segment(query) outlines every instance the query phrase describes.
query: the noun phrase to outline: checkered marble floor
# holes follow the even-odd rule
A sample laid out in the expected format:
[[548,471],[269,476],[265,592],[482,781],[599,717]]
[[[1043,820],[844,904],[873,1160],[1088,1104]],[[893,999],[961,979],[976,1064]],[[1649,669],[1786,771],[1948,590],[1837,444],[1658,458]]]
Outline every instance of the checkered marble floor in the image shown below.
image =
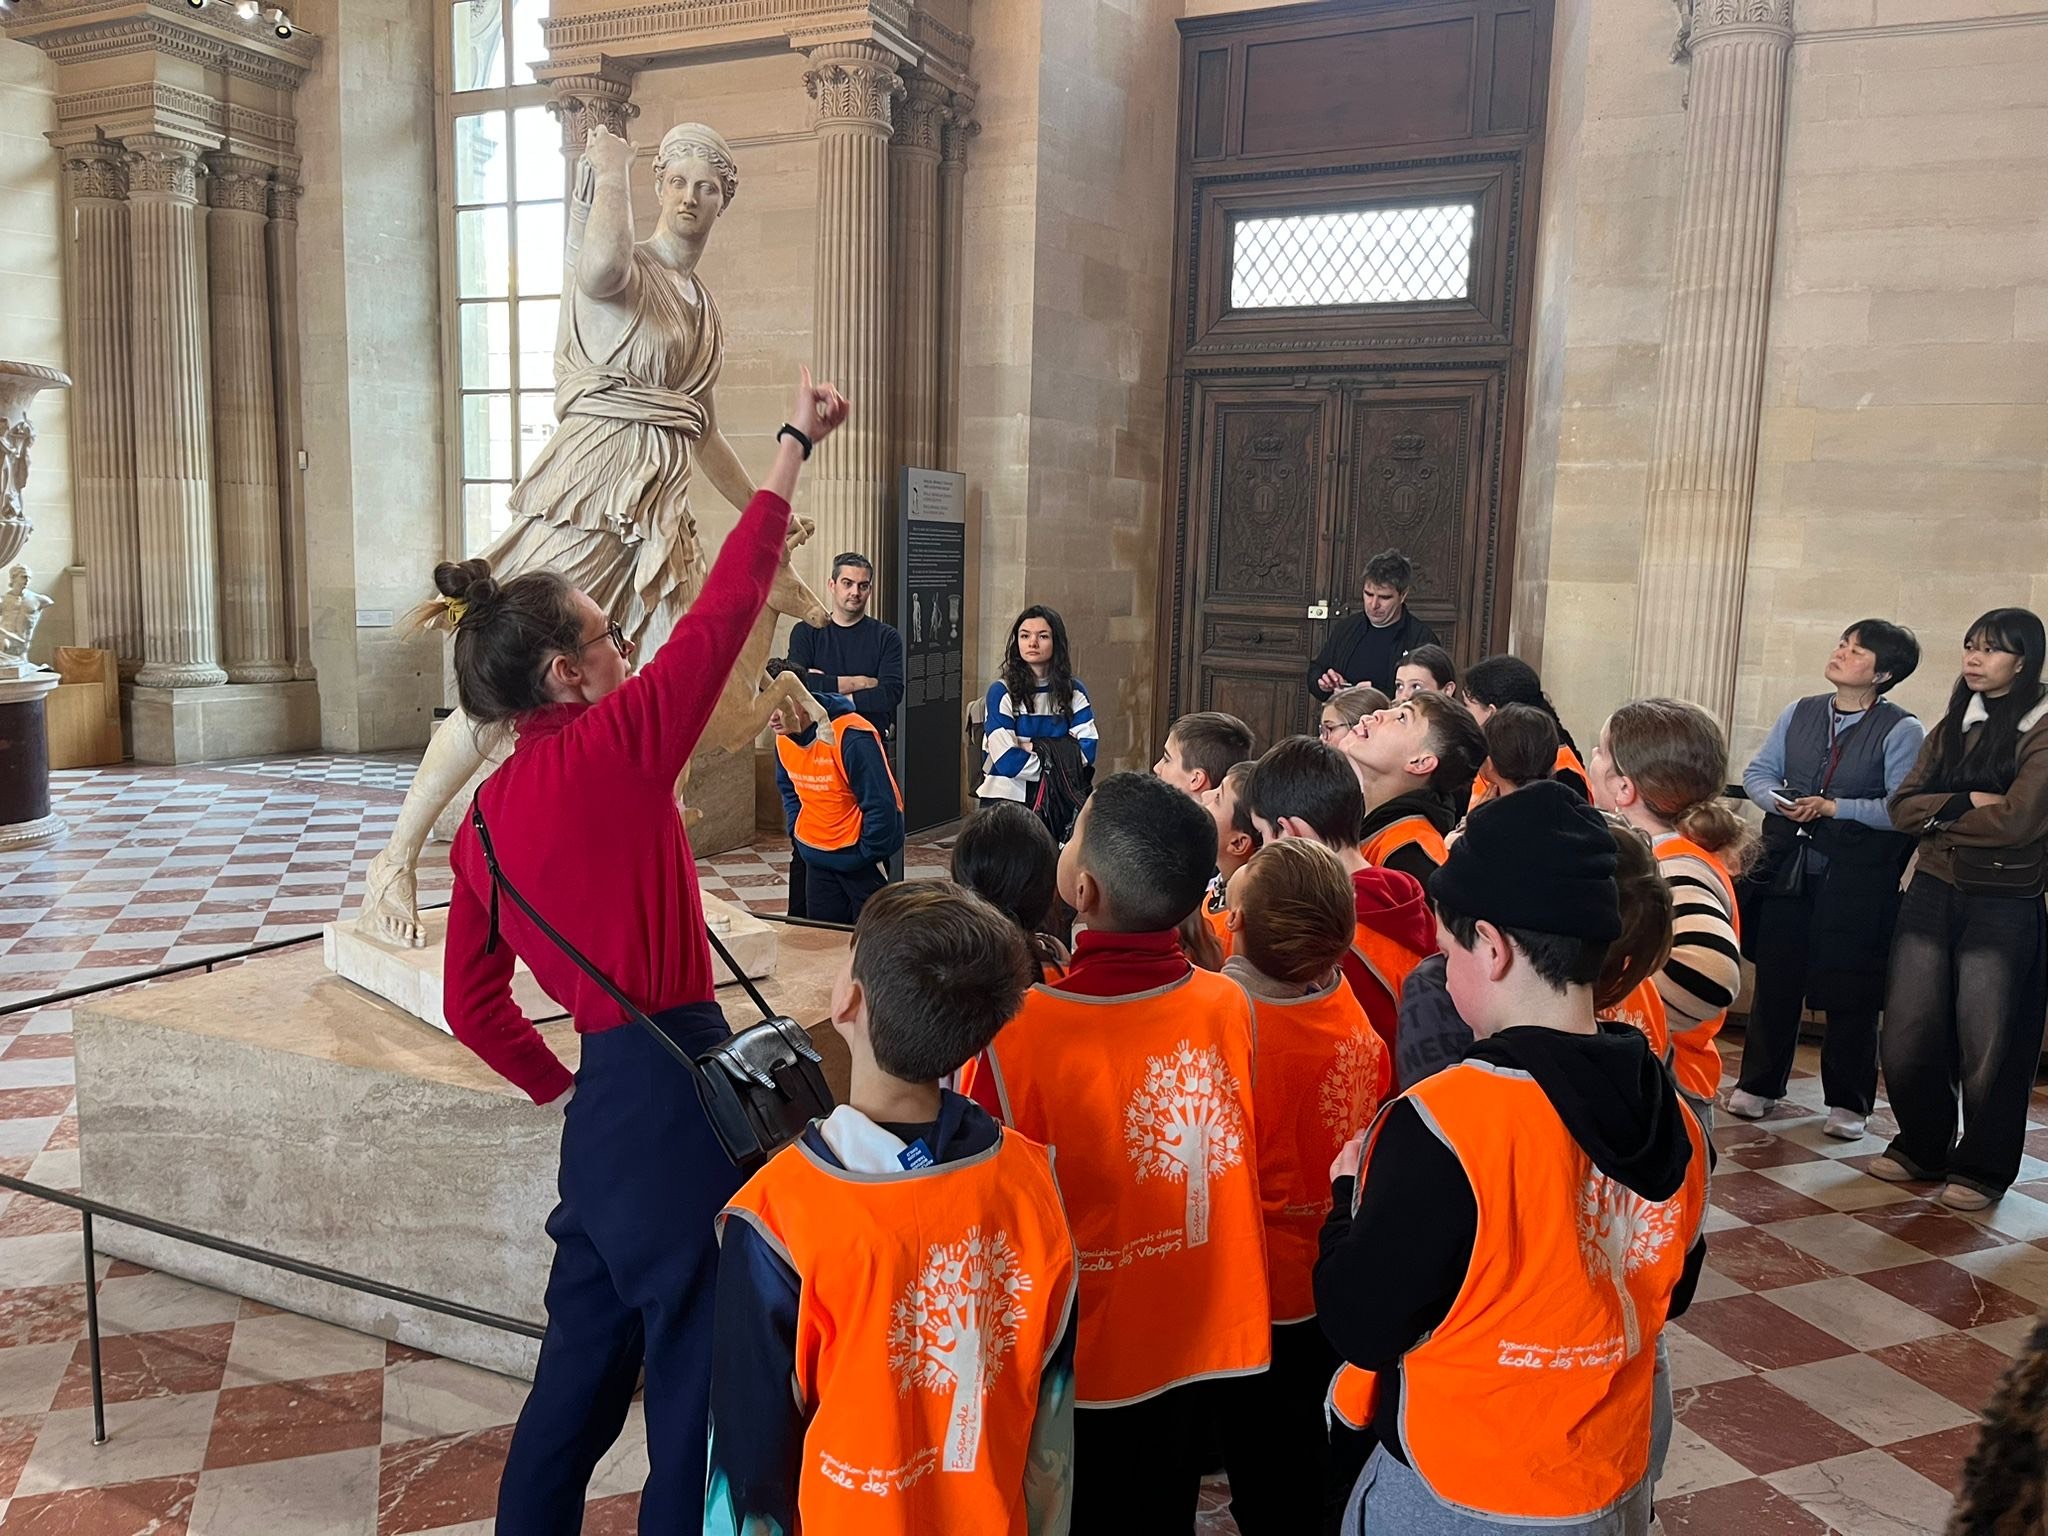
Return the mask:
[[[1672,1329],[1679,1426],[1658,1510],[1670,1536],[1755,1532],[1895,1536],[1939,1532],[1982,1404],[2048,1298],[2048,1090],[2037,1091],[2023,1180],[1991,1211],[1959,1216],[1863,1172],[1888,1129],[1846,1145],[1822,1137],[1819,1082],[1807,1050],[1787,1104],[1762,1124],[1724,1123],[1712,1199],[1709,1265],[1693,1310]],[[58,1206],[0,1192],[0,1536],[222,1533],[483,1536],[522,1384],[103,1258],[95,1277],[107,1341],[110,1443],[91,1446],[83,1323],[85,1287],[76,1218]],[[0,1005],[278,936],[309,933],[356,902],[363,865],[384,839],[410,773],[409,759],[308,758],[195,770],[118,769],[55,776],[71,835],[55,848],[0,858]],[[78,1169],[70,1010],[47,1007],[0,1016],[0,1171],[75,1189]],[[637,1412],[593,1487],[586,1532],[632,1531],[647,1457]],[[762,911],[780,911],[787,854],[773,839],[705,862],[704,884]],[[909,851],[912,876],[942,872],[945,848],[929,841]],[[1230,1532],[1221,1487],[1205,1492],[1202,1531]]]

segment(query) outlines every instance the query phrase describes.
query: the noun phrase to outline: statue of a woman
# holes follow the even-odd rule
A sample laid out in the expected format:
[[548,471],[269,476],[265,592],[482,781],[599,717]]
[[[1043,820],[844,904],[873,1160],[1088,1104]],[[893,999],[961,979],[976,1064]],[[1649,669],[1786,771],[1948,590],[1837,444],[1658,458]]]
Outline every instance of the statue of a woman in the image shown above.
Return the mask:
[[[605,608],[645,658],[661,644],[691,601],[707,569],[688,499],[697,469],[736,508],[744,508],[755,488],[718,426],[714,392],[724,349],[717,307],[695,272],[714,226],[737,191],[737,167],[725,139],[708,127],[690,122],[665,133],[653,165],[660,220],[646,243],[633,242],[629,179],[633,147],[599,124],[591,127],[572,200],[562,316],[555,358],[557,428],[510,496],[513,526],[484,553],[500,581],[530,569],[554,568]],[[417,910],[415,866],[438,814],[484,764],[493,746],[458,712],[435,732],[386,848],[371,862],[359,925],[378,938],[415,945],[424,942]]]

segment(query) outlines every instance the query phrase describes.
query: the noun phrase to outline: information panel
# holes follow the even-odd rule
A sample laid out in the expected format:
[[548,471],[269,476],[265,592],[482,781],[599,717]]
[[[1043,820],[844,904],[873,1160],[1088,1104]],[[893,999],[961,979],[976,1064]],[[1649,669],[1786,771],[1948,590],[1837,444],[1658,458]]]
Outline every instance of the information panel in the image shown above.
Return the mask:
[[963,656],[965,573],[965,475],[910,467],[904,471],[899,504],[898,542],[903,565],[895,620],[906,645],[906,678],[897,731],[897,770],[904,801],[906,831],[914,832],[959,818],[966,700],[963,689]]

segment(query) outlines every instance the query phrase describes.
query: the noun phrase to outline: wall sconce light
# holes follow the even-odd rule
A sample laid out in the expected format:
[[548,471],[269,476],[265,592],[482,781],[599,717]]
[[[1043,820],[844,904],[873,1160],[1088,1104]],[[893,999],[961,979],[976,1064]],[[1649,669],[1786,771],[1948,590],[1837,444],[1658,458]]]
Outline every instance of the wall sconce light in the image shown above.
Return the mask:
[[289,17],[282,8],[273,6],[265,13],[273,25],[275,33],[280,39],[288,39],[293,35],[294,29]]

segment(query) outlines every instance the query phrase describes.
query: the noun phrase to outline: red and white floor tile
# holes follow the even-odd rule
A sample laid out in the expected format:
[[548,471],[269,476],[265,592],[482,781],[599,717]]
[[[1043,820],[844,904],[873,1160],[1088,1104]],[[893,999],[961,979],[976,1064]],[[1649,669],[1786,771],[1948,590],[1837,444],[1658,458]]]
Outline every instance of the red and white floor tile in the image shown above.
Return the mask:
[[[1961,1217],[1862,1171],[1883,1142],[1835,1143],[1820,1135],[1819,1082],[1804,1059],[1789,1102],[1763,1124],[1724,1124],[1712,1202],[1709,1269],[1692,1312],[1673,1328],[1679,1428],[1658,1510],[1671,1536],[1720,1536],[1735,1531],[1890,1536],[1939,1531],[1981,1407],[2048,1295],[2048,1092],[2038,1092],[2023,1181],[1989,1212]],[[44,1202],[0,1192],[0,1536],[488,1533],[497,1473],[525,1385],[104,1258],[95,1277],[104,1327],[110,1442],[92,1446],[83,1323],[86,1291],[76,1218]],[[363,866],[387,833],[411,769],[407,758],[383,756],[178,770],[124,769],[56,776],[71,835],[54,849],[0,857],[0,1005],[316,929],[356,902]],[[0,1016],[0,1172],[75,1188],[77,1155],[69,1009],[46,1007]],[[647,1454],[637,1414],[593,1485],[586,1532],[631,1532]],[[780,909],[783,860],[770,843],[705,862],[705,883],[766,912]],[[1230,1531],[1221,1488],[1205,1494],[1204,1532]],[[941,873],[942,848],[913,848],[911,874]],[[426,900],[446,882],[430,855]]]

